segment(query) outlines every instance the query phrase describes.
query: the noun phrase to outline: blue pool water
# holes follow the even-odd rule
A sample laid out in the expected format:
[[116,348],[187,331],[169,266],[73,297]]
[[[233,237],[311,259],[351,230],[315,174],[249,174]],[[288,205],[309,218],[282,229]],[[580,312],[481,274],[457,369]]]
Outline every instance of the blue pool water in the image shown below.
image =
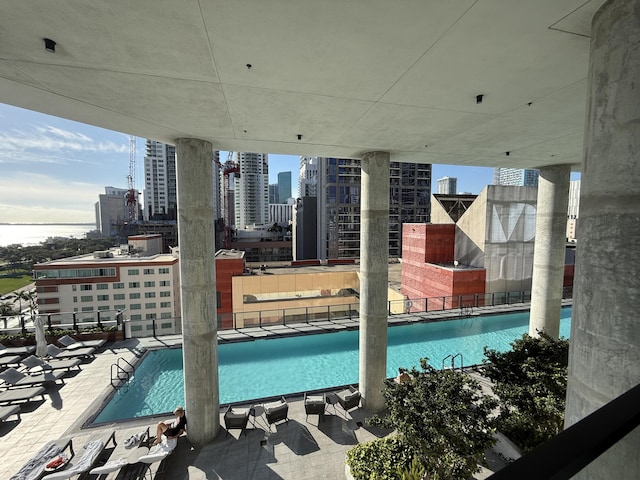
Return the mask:
[[[342,331],[333,333],[260,340],[219,345],[219,379],[220,403],[224,404],[326,388],[358,382],[358,331]],[[482,363],[484,346],[503,351],[508,350],[512,341],[528,331],[529,312],[517,313],[468,318],[432,323],[421,323],[389,327],[388,332],[387,377],[395,377],[399,367],[419,366],[419,358],[427,357],[435,368],[442,367],[442,359],[451,354],[462,354],[465,366]],[[92,423],[101,423],[169,412],[177,405],[184,405],[184,394],[182,370],[182,349],[176,348],[150,351],[136,369],[135,374],[128,386],[120,389]],[[569,338],[571,309],[562,309],[561,336]]]

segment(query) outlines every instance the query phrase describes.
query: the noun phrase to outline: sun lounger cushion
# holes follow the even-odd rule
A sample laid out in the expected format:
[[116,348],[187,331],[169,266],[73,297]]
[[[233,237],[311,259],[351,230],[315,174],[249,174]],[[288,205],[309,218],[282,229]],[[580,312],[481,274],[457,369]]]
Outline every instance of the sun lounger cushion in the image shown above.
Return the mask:
[[74,465],[67,469],[66,469],[43,476],[43,480],[57,480],[66,479],[85,472],[91,468],[105,448],[105,441],[101,439],[90,441],[85,447],[85,451],[81,459]]
[[23,357],[19,355],[9,354],[10,355],[6,355],[0,356],[0,366],[5,366],[14,364],[18,364],[22,358]]
[[0,403],[15,403],[23,401],[29,401],[35,397],[40,396],[44,399],[45,388],[41,386],[37,386],[35,387],[29,387],[25,388],[13,389],[6,390],[0,393]]
[[13,406],[0,406],[0,421],[4,421],[9,417],[15,414],[17,415],[18,419],[20,419],[20,406],[15,405]]
[[0,342],[0,353],[5,354],[9,354],[28,355],[33,353],[37,348],[33,345],[29,345],[17,347],[7,347]]
[[31,371],[31,370],[39,368],[43,370],[71,370],[71,368],[78,367],[82,363],[80,359],[74,358],[55,360],[57,359],[51,359],[47,362],[35,356],[31,355],[20,362]]
[[84,357],[93,356],[95,352],[96,348],[92,347],[86,347],[78,348],[70,350],[65,349],[61,349],[54,345],[48,344],[46,352],[47,356],[57,359],[65,358],[80,357]]
[[0,373],[0,378],[7,384],[14,387],[30,386],[39,385],[48,382],[54,382],[62,378],[65,372],[45,372],[34,375],[27,375],[13,368],[10,368]]
[[73,349],[85,347],[100,347],[107,341],[103,339],[95,340],[77,340],[67,335],[59,338],[57,341],[68,349]]
[[52,459],[62,454],[64,449],[53,442],[42,447],[18,472],[9,479],[12,480],[31,480],[39,478],[43,472],[46,464]]
[[163,434],[162,442],[155,446],[151,448],[148,454],[139,458],[138,461],[143,463],[150,464],[160,461],[166,458],[174,450],[177,445],[177,438],[167,439]]

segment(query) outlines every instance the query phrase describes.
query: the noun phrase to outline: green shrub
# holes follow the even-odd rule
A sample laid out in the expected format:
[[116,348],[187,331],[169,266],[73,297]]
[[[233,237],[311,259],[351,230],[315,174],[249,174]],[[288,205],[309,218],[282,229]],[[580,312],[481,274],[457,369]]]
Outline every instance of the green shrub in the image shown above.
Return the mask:
[[413,457],[412,450],[400,436],[392,436],[357,445],[348,451],[346,462],[350,469],[351,475],[357,480],[402,480],[402,471],[411,468]]

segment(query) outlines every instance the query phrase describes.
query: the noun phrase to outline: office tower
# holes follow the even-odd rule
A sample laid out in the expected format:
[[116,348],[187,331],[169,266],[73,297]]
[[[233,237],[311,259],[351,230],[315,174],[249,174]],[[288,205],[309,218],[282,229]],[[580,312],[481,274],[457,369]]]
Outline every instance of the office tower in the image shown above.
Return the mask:
[[269,184],[269,204],[276,204],[280,203],[279,201],[278,188],[278,184]]
[[292,174],[289,170],[285,172],[278,172],[278,196],[279,200],[277,203],[286,204],[288,199],[292,197]]
[[581,180],[575,180],[570,182],[569,191],[569,197],[567,219],[567,240],[574,241],[577,239],[576,232],[578,221]]
[[235,175],[235,228],[244,229],[251,225],[263,225],[268,223],[269,215],[268,172],[268,154],[234,152],[234,159],[239,169],[239,175]]
[[[317,172],[315,185],[317,193],[317,259],[360,258],[360,211],[361,175],[360,160],[316,157],[302,157],[301,162],[301,195],[304,190],[306,178],[302,175],[304,162],[309,162],[312,158],[317,164]],[[389,258],[397,258],[401,256],[402,248],[401,232],[403,223],[428,222],[430,213],[431,173],[431,164],[425,164],[390,162],[389,211]],[[309,222],[310,211],[306,207],[305,198],[310,196],[302,195],[303,203],[298,205],[299,211],[304,204],[305,223]],[[311,242],[303,231],[297,231],[297,242]],[[297,245],[296,250],[304,251],[306,255],[310,255],[303,245]],[[305,225],[301,221],[297,225]]]
[[126,195],[129,189],[123,188],[119,188],[107,186],[104,194],[100,194],[98,202],[95,203],[96,219],[96,227],[103,237],[110,237],[116,235],[118,231],[116,226],[122,224],[128,220],[128,213],[126,199]]
[[437,193],[440,194],[455,195],[457,191],[457,177],[444,177],[437,180]]
[[176,220],[176,210],[177,206],[176,183],[175,147],[170,145],[147,139],[146,144],[146,154],[144,158],[145,180],[144,203],[144,220],[156,219]]
[[317,197],[318,169],[318,157],[301,157],[300,160],[298,193],[300,197]]
[[504,168],[494,168],[494,184],[498,185],[519,186],[531,186],[538,187],[538,181],[539,171],[535,169],[526,169]]

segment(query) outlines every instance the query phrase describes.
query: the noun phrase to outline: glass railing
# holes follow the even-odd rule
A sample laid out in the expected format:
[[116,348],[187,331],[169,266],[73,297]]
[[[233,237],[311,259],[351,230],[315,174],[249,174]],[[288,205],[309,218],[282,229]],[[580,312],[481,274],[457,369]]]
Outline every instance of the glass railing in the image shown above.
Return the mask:
[[[124,331],[125,338],[182,334],[181,317],[132,320],[127,311],[110,311],[59,313],[42,315],[47,330],[71,330],[79,332],[90,330],[100,330],[116,326]],[[350,296],[354,301],[346,303],[321,306],[314,306],[217,314],[217,329],[221,331],[245,328],[320,322],[329,320],[333,321],[343,319],[355,320],[359,318],[360,304],[356,297]],[[531,291],[510,291],[507,292],[483,293],[401,300],[392,300],[387,302],[388,316],[403,314],[424,314],[433,312],[450,311],[453,316],[473,316],[475,308],[504,305],[525,304],[531,301]],[[0,318],[0,334],[17,335],[32,333],[34,329],[33,316],[23,315]],[[563,299],[572,299],[572,287],[563,289]]]

